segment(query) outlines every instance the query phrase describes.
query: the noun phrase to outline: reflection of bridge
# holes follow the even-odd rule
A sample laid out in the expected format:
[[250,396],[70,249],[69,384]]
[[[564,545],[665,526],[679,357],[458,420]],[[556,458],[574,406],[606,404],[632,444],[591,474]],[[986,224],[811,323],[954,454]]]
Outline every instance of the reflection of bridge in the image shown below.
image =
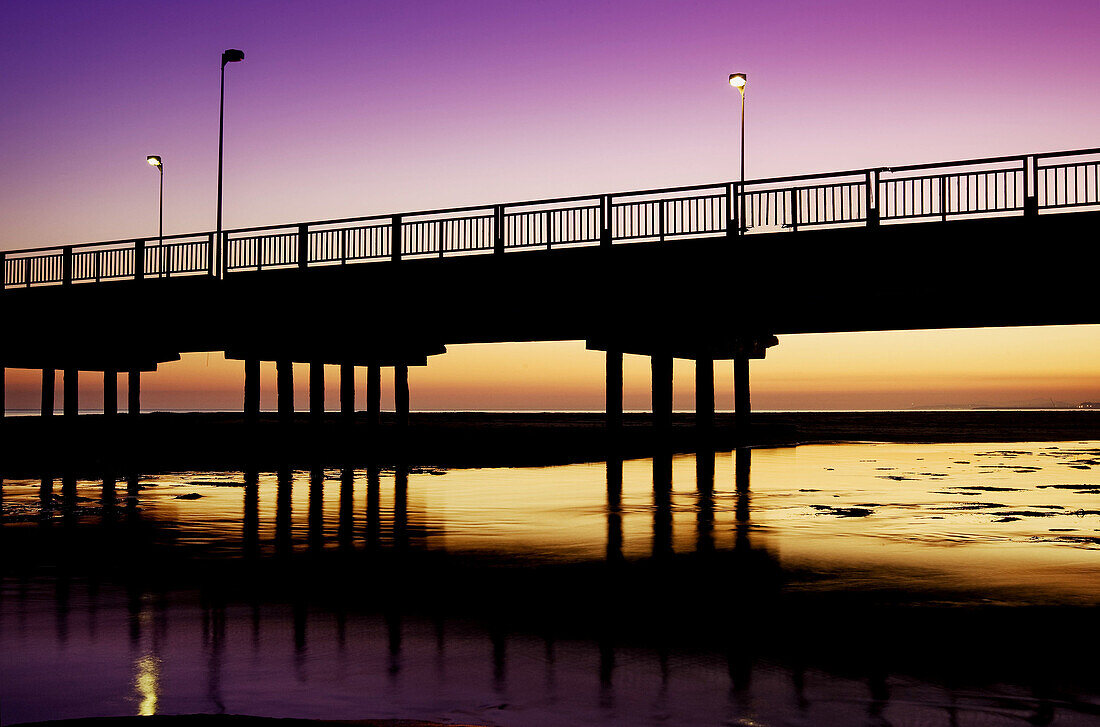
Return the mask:
[[[43,368],[43,414],[52,413],[54,368],[65,369],[65,413],[75,415],[78,371],[104,371],[105,413],[114,414],[118,371],[129,371],[130,411],[139,410],[140,373],[189,351],[220,351],[245,362],[245,411],[254,418],[259,411],[259,361],[278,362],[279,411],[288,418],[293,409],[291,362],[310,363],[311,412],[323,409],[324,363],[341,365],[341,409],[354,411],[353,366],[368,366],[367,411],[377,419],[380,366],[394,366],[399,422],[408,414],[407,368],[455,343],[584,339],[590,348],[607,351],[607,415],[612,426],[621,422],[622,353],[652,356],[655,419],[660,428],[670,425],[673,357],[696,360],[699,421],[706,426],[713,418],[713,360],[734,359],[738,411],[748,413],[748,364],[785,333],[1099,322],[1083,286],[1072,285],[1069,266],[1047,270],[1045,260],[1071,260],[1077,241],[1094,232],[1100,212],[1100,148],[810,175],[236,229],[222,234],[203,233],[3,252],[4,367]],[[1041,257],[1022,258],[1012,251],[1016,241],[1042,251]]]

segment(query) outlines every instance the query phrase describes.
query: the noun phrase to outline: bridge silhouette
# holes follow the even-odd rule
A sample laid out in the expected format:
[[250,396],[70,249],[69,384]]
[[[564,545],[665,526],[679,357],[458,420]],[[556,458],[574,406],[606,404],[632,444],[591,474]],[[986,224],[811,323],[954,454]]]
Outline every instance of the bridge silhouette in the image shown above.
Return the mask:
[[247,420],[259,419],[259,362],[276,361],[279,415],[287,421],[294,417],[292,363],[310,363],[310,413],[323,418],[325,364],[340,365],[341,412],[350,419],[356,410],[354,367],[367,366],[367,421],[379,422],[381,367],[394,368],[396,421],[407,426],[409,407],[408,371],[452,344],[582,339],[589,348],[606,352],[607,422],[613,432],[622,426],[622,356],[628,352],[652,357],[653,414],[658,433],[671,428],[673,358],[696,361],[696,424],[709,429],[714,421],[714,361],[733,360],[737,422],[746,426],[750,409],[749,359],[762,358],[780,335],[794,333],[1100,323],[1090,284],[1077,263],[1082,245],[1095,238],[1100,220],[1100,148],[1086,149],[897,166],[275,225],[196,233],[4,251],[0,315],[6,327],[2,367],[43,369],[42,415],[53,415],[55,369],[64,370],[64,414],[75,418],[79,371],[104,373],[104,414],[115,416],[118,372],[129,372],[129,413],[140,412],[140,375],[187,352],[216,351],[245,362],[244,410]]

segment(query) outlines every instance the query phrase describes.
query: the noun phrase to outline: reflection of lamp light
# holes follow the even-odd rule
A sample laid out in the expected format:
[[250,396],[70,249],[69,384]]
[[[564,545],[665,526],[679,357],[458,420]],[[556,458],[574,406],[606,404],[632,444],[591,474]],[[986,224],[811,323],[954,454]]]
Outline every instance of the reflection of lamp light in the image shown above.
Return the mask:
[[[161,273],[164,273],[163,225],[163,191],[164,171],[162,159],[159,155],[148,155],[147,162],[158,169],[160,173],[159,212],[158,219],[158,245],[161,251],[161,261],[160,265]],[[145,272],[135,270],[135,278]]]
[[219,117],[219,142],[218,165],[217,208],[217,219],[216,223],[217,231],[216,241],[220,251],[221,241],[222,219],[222,181],[223,159],[223,135],[224,113],[224,89],[225,67],[228,63],[244,61],[244,52],[237,49],[228,49],[222,52],[221,61],[221,95]]
[[160,687],[159,682],[160,660],[152,654],[146,654],[135,661],[134,665],[136,670],[134,684],[135,690],[140,698],[138,709],[138,716],[151,716],[156,714],[159,698]]

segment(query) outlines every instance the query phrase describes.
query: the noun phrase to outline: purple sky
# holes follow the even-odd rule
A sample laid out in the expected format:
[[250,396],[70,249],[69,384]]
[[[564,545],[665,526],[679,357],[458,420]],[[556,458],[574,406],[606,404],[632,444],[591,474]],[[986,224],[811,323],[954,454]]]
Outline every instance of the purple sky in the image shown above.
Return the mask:
[[1100,4],[1089,2],[858,3],[822,2],[480,2],[76,2],[7,0],[0,26],[0,99],[0,248],[78,242],[156,233],[156,172],[144,163],[145,154],[162,154],[166,162],[165,225],[167,234],[214,227],[219,53],[226,47],[242,48],[247,60],[227,68],[225,224],[239,226],[535,197],[732,179],[736,172],[736,94],[725,82],[733,69],[749,73],[747,174],[756,176],[1100,145],[1099,42]]

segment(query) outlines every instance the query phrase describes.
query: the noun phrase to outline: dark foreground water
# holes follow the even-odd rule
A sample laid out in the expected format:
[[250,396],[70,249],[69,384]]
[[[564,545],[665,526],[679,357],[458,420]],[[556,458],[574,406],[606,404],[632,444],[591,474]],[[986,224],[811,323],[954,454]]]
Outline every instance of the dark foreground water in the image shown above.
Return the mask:
[[142,476],[124,472],[93,480],[63,476],[3,482],[3,575],[0,606],[0,716],[5,724],[85,716],[206,712],[346,719],[393,717],[499,725],[1100,725],[1100,442],[994,445],[824,445],[539,468],[188,472]]

